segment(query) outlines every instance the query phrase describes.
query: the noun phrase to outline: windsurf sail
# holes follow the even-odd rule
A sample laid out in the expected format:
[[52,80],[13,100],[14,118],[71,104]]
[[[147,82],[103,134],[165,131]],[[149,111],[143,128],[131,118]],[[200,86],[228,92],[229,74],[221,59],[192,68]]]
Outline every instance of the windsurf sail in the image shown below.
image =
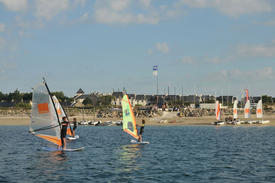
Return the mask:
[[[62,106],[59,102],[56,96],[52,96],[52,98],[54,102],[55,106],[59,119],[59,122],[60,120],[61,122],[63,117],[67,117],[67,119],[68,119],[67,115],[64,110]],[[73,136],[73,131],[71,127],[71,125],[68,125],[67,131],[67,135],[72,136]]]
[[259,100],[257,104],[257,110],[256,108],[257,111],[256,112],[257,118],[263,118],[262,104],[262,100]]
[[250,100],[247,100],[246,105],[245,103],[244,114],[244,118],[249,118],[250,116]]
[[38,137],[53,143],[60,146],[61,144],[60,134],[61,126],[60,128],[60,123],[57,112],[48,88],[46,82],[43,82],[37,86],[33,89],[32,102],[31,120],[30,125],[30,132]]
[[235,100],[233,106],[233,118],[236,119],[238,118],[237,109],[238,100]]
[[217,99],[216,104],[215,110],[216,118],[218,121],[221,120],[221,113],[219,101]]
[[134,114],[132,109],[131,104],[127,95],[125,94],[122,99],[122,103],[123,121],[123,130],[127,133],[134,137],[136,139],[138,139],[138,135],[136,126],[136,122]]

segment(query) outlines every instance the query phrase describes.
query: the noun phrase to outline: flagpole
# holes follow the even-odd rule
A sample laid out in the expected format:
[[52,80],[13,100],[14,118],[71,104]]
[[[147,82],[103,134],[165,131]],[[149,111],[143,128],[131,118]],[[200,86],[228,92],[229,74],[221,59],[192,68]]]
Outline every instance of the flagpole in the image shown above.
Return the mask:
[[158,74],[156,80],[157,78],[157,96],[159,94],[158,81]]
[[158,96],[159,92],[158,83],[158,66],[156,65],[154,66],[153,67],[153,74],[156,78],[156,92],[157,106],[158,104]]

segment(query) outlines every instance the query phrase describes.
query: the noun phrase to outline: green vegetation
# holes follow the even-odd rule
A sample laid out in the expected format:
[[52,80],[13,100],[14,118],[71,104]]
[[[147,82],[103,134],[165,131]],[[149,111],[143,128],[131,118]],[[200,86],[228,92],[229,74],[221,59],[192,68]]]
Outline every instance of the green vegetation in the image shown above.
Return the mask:
[[22,108],[28,108],[26,109],[31,108],[31,104],[29,103],[25,103],[21,102],[16,104],[15,103],[15,107]]
[[264,95],[263,94],[262,99],[263,104],[272,104],[273,102],[272,97],[270,96]]

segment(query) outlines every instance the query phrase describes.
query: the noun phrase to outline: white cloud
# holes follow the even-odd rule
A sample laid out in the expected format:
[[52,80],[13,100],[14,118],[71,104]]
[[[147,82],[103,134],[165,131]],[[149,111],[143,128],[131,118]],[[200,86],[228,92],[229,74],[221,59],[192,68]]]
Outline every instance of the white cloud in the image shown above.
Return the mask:
[[0,0],[0,3],[3,3],[8,10],[15,11],[22,11],[27,9],[28,3],[27,5],[27,0]]
[[112,0],[110,1],[109,2],[110,8],[115,11],[121,11],[129,7],[130,3],[130,1],[128,0]]
[[[117,24],[115,23],[122,24],[136,23],[141,24],[156,24],[160,21],[159,16],[158,14],[150,11],[148,12],[141,11],[140,12],[137,6],[136,1],[128,0],[96,0],[94,7],[94,15],[95,21],[99,23],[112,24]],[[130,8],[135,7],[135,10],[138,10],[137,12],[135,12]],[[145,3],[144,5],[149,2],[142,2]]]
[[5,30],[5,24],[0,23],[0,32],[4,32]]
[[221,71],[223,72],[223,76],[230,78],[235,78],[235,79],[239,78],[248,79],[248,78],[256,80],[266,79],[270,79],[274,78],[274,75],[272,67],[265,67],[267,68],[262,68],[257,70],[247,71],[241,71],[238,69],[233,70],[229,71]]
[[237,17],[243,14],[249,14],[267,12],[271,12],[272,10],[271,6],[268,2],[267,0],[181,0],[180,2],[184,5],[185,5],[196,8],[216,8],[216,9],[224,14],[229,15],[227,16]]
[[187,64],[191,64],[195,63],[195,61],[192,57],[188,56],[186,56],[181,59],[180,60],[182,63]]
[[220,64],[226,62],[227,59],[228,61],[228,57],[226,60],[226,58],[222,58],[215,56],[217,57],[210,58],[206,58],[206,61],[209,63],[216,64]]
[[247,71],[238,69],[228,70],[223,70],[216,73],[212,73],[208,76],[207,80],[208,79],[225,82],[223,81],[234,81],[242,83],[251,82],[260,81],[273,80],[275,79],[275,75],[272,67],[266,67],[264,68],[257,69],[255,70],[251,70]]
[[275,57],[275,45],[242,45],[237,48],[237,52],[241,55],[248,56],[254,56],[271,57]]
[[161,52],[164,53],[168,53],[170,49],[169,48],[166,42],[161,43],[159,42],[157,43],[156,44],[156,49]]
[[139,0],[140,4],[145,8],[149,8],[151,4],[151,0]]
[[45,18],[46,20],[50,20],[55,16],[57,15],[61,12],[67,10],[69,7],[69,0],[36,0],[36,11],[35,13],[37,17],[41,18]]
[[39,20],[32,21],[23,19],[21,16],[17,16],[15,17],[16,25],[22,30],[18,30],[20,31],[27,29],[42,28],[44,25],[43,21]]
[[85,6],[84,5],[86,4],[86,0],[74,0],[74,4],[77,5]]
[[85,13],[80,17],[80,21],[85,21],[89,19],[89,13],[85,12],[87,13]]

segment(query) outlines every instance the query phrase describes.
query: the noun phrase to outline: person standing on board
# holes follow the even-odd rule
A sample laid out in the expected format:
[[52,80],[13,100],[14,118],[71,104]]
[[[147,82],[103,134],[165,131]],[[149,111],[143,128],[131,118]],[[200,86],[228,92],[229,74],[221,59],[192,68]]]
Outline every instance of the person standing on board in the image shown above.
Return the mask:
[[67,128],[69,124],[68,119],[65,117],[62,118],[61,127],[61,137],[62,149],[66,149],[66,140]]
[[145,124],[145,120],[143,118],[142,123],[141,127],[140,125],[139,135],[138,142],[142,142],[142,135],[144,131]]
[[75,131],[77,127],[77,122],[76,118],[73,118],[73,126],[74,124],[73,129],[73,135],[75,138]]

